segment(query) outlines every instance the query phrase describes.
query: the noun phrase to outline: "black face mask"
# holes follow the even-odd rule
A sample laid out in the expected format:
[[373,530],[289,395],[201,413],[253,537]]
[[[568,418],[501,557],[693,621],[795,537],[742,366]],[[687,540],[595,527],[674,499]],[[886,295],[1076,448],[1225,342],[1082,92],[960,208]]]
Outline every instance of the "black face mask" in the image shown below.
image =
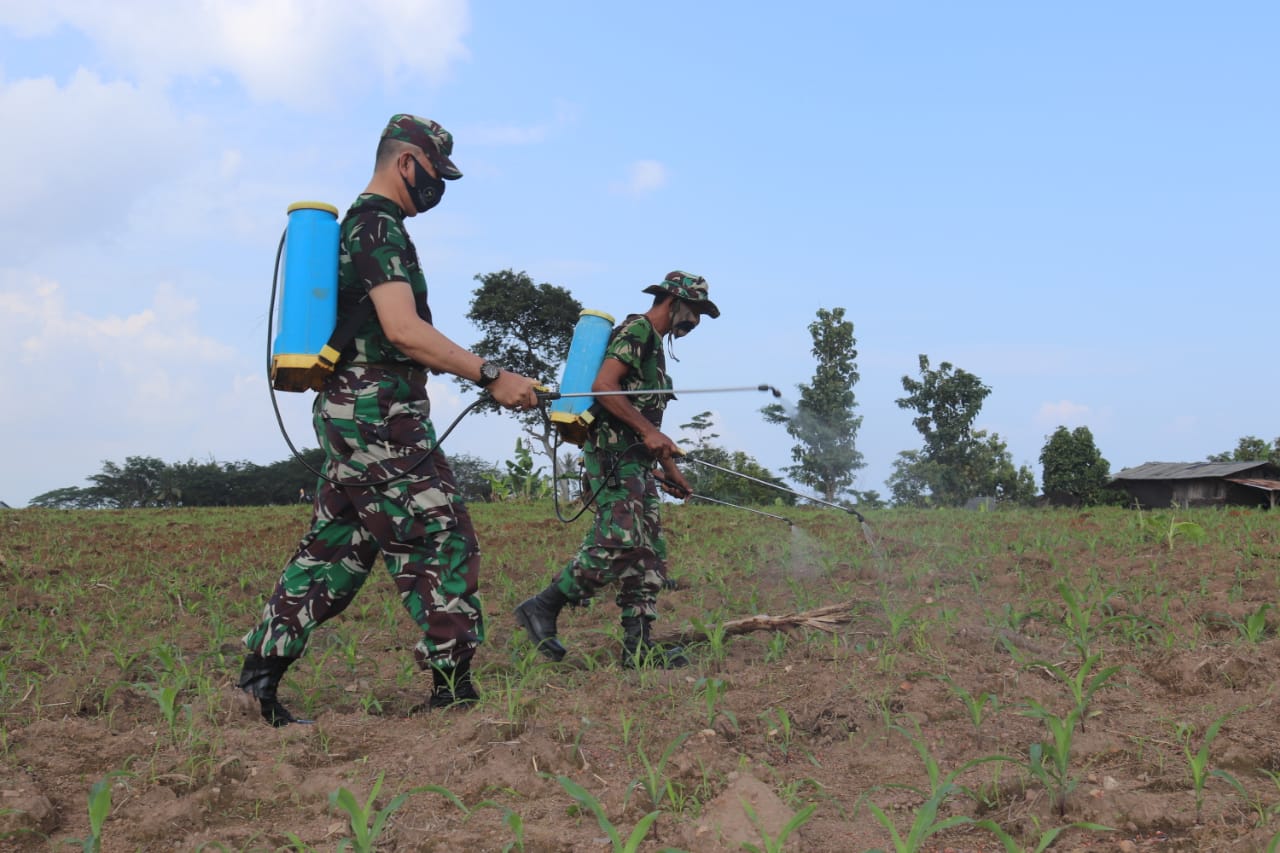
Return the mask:
[[418,213],[426,212],[436,206],[443,197],[445,190],[445,182],[442,178],[433,177],[426,171],[416,157],[413,157],[415,185],[410,185],[407,179],[402,177],[408,194]]

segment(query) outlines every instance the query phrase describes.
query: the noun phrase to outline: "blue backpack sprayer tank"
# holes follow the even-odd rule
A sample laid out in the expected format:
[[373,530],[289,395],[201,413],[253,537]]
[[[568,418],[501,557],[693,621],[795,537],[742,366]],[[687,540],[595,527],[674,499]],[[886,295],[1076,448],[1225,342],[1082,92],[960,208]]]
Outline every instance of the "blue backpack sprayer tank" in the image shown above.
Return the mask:
[[[381,479],[365,481],[338,481],[309,466],[287,433],[275,395],[277,390],[295,392],[320,391],[341,357],[343,349],[353,340],[358,329],[374,312],[372,300],[363,298],[338,326],[338,264],[340,233],[337,208],[324,202],[300,201],[288,206],[288,221],[277,251],[267,328],[267,356],[272,404],[280,432],[297,460],[318,478],[341,485],[363,487],[386,484],[408,474],[427,459],[466,415],[485,401],[484,395],[465,407],[456,419],[438,436],[434,446],[421,454],[421,459],[404,472]],[[278,316],[279,332],[272,338],[274,320]]]
[[615,320],[607,313],[588,309],[581,312],[573,333],[560,387],[561,393],[550,405],[549,418],[563,440],[581,447],[587,438],[594,416],[591,409],[594,399],[590,394],[595,377],[602,363]]
[[283,245],[282,278],[278,308],[279,332],[275,338],[270,361],[270,379],[275,390],[292,391],[318,390],[327,374],[331,372],[341,353],[329,344],[336,322],[338,298],[338,246],[339,240],[338,209],[324,202],[302,201],[290,205]]

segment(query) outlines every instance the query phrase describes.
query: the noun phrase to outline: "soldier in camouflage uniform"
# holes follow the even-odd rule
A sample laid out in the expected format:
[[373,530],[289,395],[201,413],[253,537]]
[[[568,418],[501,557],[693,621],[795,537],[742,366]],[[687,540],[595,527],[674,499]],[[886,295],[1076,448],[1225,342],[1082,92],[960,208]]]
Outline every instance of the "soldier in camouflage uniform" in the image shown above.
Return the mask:
[[[680,449],[660,428],[670,392],[596,397],[600,411],[584,445],[585,486],[596,499],[595,519],[577,555],[542,592],[518,605],[514,617],[544,655],[559,662],[567,652],[557,637],[556,619],[565,604],[582,601],[607,584],[617,582],[616,604],[622,609],[624,666],[676,667],[689,663],[679,647],[660,647],[650,641],[650,624],[657,617],[656,598],[666,578],[667,545],[660,524],[658,486],[653,469],[655,459],[663,470],[661,487],[678,498],[688,497],[691,488],[673,461]],[[696,327],[702,314],[719,317],[719,310],[709,298],[705,279],[675,270],[660,283],[644,289],[655,297],[647,313],[629,316],[612,334],[592,391],[671,391],[672,385],[666,369],[663,336],[681,337]]]
[[536,405],[536,381],[504,370],[457,345],[433,327],[426,280],[404,220],[437,205],[448,181],[462,176],[451,160],[452,136],[435,122],[401,113],[390,120],[379,142],[373,178],[343,219],[340,230],[339,324],[367,298],[373,306],[314,402],[313,419],[318,441],[325,454],[324,479],[318,484],[311,525],[285,569],[258,623],[243,639],[248,651],[238,685],[259,700],[263,717],[275,727],[297,721],[277,698],[277,687],[288,666],[301,655],[314,628],[344,611],[362,586],[381,552],[403,604],[424,634],[415,647],[415,660],[434,677],[429,708],[474,703],[479,698],[470,677],[470,658],[484,638],[484,623],[478,596],[479,552],[475,532],[446,458],[438,448],[430,414],[426,368],[476,381],[503,407],[526,410]]

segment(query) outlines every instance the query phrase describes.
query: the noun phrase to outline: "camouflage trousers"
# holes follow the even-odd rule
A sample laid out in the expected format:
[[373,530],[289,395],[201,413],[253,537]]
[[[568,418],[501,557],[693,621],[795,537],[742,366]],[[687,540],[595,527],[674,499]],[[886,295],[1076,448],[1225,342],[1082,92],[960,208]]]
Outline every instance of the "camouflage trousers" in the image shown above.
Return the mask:
[[641,616],[651,620],[657,617],[656,599],[666,573],[667,545],[661,529],[659,496],[650,461],[626,458],[598,451],[588,444],[584,456],[584,485],[595,498],[596,507],[593,525],[586,535],[578,553],[557,577],[555,584],[572,601],[591,597],[601,587],[616,582],[619,587],[615,599],[625,618]]
[[325,475],[349,483],[389,480],[375,485],[339,485],[323,480],[318,483],[310,529],[301,540],[266,605],[260,623],[243,638],[248,651],[264,656],[299,657],[316,627],[343,612],[363,585],[380,552],[403,605],[424,634],[414,649],[418,665],[448,668],[471,656],[485,637],[481,603],[477,593],[480,559],[477,537],[445,456],[438,450],[423,458],[422,451],[435,445],[424,379],[408,379],[370,367],[351,367],[332,377],[313,405],[315,431],[325,454]]

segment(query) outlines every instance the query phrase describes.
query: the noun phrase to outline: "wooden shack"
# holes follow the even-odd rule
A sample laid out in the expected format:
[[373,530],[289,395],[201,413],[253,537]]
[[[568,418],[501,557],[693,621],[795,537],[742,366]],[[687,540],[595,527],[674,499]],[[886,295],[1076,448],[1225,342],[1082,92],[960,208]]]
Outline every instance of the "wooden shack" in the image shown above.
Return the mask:
[[1122,488],[1144,508],[1179,506],[1223,506],[1228,505],[1274,507],[1280,494],[1280,467],[1266,461],[1245,461],[1247,462],[1149,463],[1119,471],[1110,482],[1111,487]]

